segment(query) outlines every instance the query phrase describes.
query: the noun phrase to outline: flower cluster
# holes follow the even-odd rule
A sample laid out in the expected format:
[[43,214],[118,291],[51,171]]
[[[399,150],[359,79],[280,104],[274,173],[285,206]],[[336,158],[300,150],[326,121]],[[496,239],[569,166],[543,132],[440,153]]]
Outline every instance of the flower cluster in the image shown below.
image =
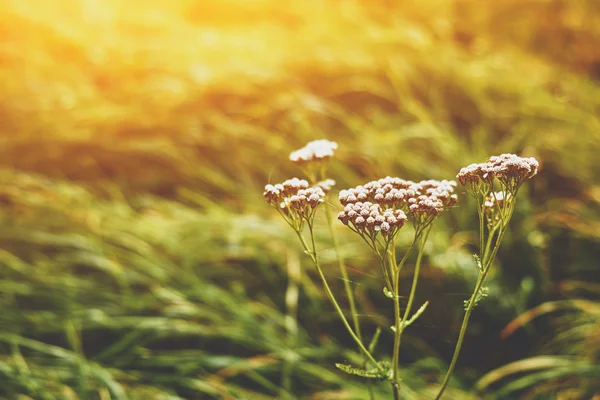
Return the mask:
[[435,216],[439,214],[444,210],[455,205],[457,201],[457,195],[453,193],[457,185],[455,181],[441,180],[443,181],[431,180],[426,180],[413,185],[413,187],[417,194],[417,196],[408,199],[409,208],[409,212],[414,215],[430,215]]
[[395,208],[399,208],[406,202],[407,198],[415,194],[411,187],[412,182],[403,180],[399,178],[394,178],[389,177],[370,182],[363,185],[357,187],[341,191],[339,195],[340,202],[345,205],[357,202],[361,202],[370,201],[379,204],[384,207]]
[[334,151],[338,148],[338,143],[324,139],[309,142],[302,148],[291,153],[289,157],[290,160],[296,163],[301,164],[308,162],[328,159],[334,155]]
[[338,213],[338,219],[344,224],[349,226],[360,234],[365,234],[368,236],[373,236],[378,232],[385,236],[393,236],[405,223],[407,219],[405,213],[401,210],[388,209],[383,210],[379,204],[372,203],[368,202],[359,202],[347,204],[342,212]]
[[323,202],[326,194],[322,187],[310,187],[306,180],[296,178],[292,178],[281,183],[273,185],[269,184],[265,186],[265,190],[263,194],[268,203],[277,209],[295,229],[301,230],[303,221],[311,221],[314,216],[316,208]]
[[427,226],[446,208],[453,206],[457,200],[457,196],[453,193],[457,183],[453,181],[441,181],[429,180],[416,183],[398,178],[386,177],[357,187],[341,191],[339,195],[340,202],[345,206],[344,210],[338,214],[338,219],[363,237],[368,237],[373,240],[379,232],[387,239],[391,239],[406,222],[408,213],[413,219],[416,227],[419,231]]
[[457,196],[453,193],[457,182],[445,180],[441,181],[429,180],[417,183],[396,178],[387,177],[357,187],[341,191],[339,195],[340,202],[344,205],[352,204],[358,202],[371,202],[379,205],[384,209],[398,209],[414,215],[438,215],[445,208],[453,206],[457,200]]
[[472,164],[461,169],[457,176],[460,183],[466,187],[470,194],[475,195],[482,193],[487,195],[492,187],[495,177],[504,186],[509,193],[515,194],[522,183],[536,175],[538,170],[539,164],[535,158],[524,158],[511,154],[503,154],[498,156],[491,156],[487,163],[476,164]]
[[325,180],[317,182],[315,186],[316,187],[320,187],[326,194],[330,192],[335,185],[336,181],[332,179],[325,179]]
[[265,186],[265,191],[263,194],[269,204],[273,205],[277,205],[281,203],[283,199],[297,193],[300,190],[307,189],[309,186],[308,182],[303,179],[293,178],[287,180],[280,184],[273,185],[269,184]]

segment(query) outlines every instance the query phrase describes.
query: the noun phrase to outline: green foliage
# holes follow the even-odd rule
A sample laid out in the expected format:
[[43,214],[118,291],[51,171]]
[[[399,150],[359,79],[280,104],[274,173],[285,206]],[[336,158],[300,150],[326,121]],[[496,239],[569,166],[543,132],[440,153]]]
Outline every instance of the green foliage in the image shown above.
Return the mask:
[[[482,300],[489,295],[489,290],[486,286],[482,286],[477,292],[475,296],[474,301],[473,307],[476,307],[479,303]],[[470,300],[464,300],[463,305],[464,303],[464,307],[465,311],[469,306],[470,302]]]
[[555,313],[556,329],[543,350],[547,355],[530,357],[503,366],[486,374],[477,384],[477,390],[497,398],[511,398],[525,394],[530,398],[542,399],[554,395],[569,398],[590,398],[600,390],[600,385],[597,378],[599,373],[600,349],[597,330],[600,323],[600,306],[598,302],[583,300],[566,300],[544,303],[530,310],[513,321],[506,327],[504,334],[509,335],[519,328],[537,319],[543,319]]
[[359,368],[351,366],[346,364],[336,363],[335,366],[339,369],[347,374],[358,376],[364,378],[370,379],[385,380],[390,378],[391,372],[390,366],[388,365],[386,370],[382,372],[378,368],[368,369]]

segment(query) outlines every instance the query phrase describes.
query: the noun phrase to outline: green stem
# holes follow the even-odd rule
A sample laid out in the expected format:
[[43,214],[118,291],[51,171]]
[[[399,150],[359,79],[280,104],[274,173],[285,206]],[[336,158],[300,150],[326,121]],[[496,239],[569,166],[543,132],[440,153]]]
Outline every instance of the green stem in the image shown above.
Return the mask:
[[316,251],[315,250],[315,241],[312,226],[312,224],[308,224],[313,250],[310,249],[301,233],[297,230],[296,232],[306,252],[311,258],[320,276],[326,291],[336,310],[343,322],[347,330],[362,352],[381,372],[385,372],[384,368],[380,365],[366,348],[362,342],[354,332],[333,294],[319,263]]
[[403,320],[405,321],[408,320],[414,299],[418,282],[420,270],[421,262],[423,254],[424,247],[428,237],[430,231],[431,225],[426,228],[425,233],[421,239],[421,242],[418,251],[412,285],[407,305],[405,311]]
[[[339,243],[333,225],[333,220],[330,208],[325,206],[326,217],[330,233],[333,243],[339,268],[341,273],[351,313],[354,329],[358,338],[362,342],[363,340],[354,295],[350,283],[346,267],[339,248]],[[369,393],[370,400],[374,400],[374,394],[370,380],[367,384]],[[363,366],[364,368],[368,360],[363,354],[364,359]]]
[[379,255],[380,262],[383,273],[386,286],[386,289],[392,292],[393,288],[391,280],[389,275],[388,268],[386,264],[385,257]]
[[[508,209],[506,222],[500,221],[500,223],[495,226],[491,232],[486,245],[486,251],[485,255],[488,256],[484,259],[482,259],[482,265],[484,269],[489,267],[495,258],[498,251],[509,221],[512,217],[514,206],[513,206]],[[490,249],[490,242],[493,238],[493,236],[498,229],[500,229],[494,245],[492,248],[491,254],[489,251]]]
[[394,399],[399,399],[398,367],[399,361],[399,357],[400,337],[399,333],[402,320],[401,319],[401,313],[398,290],[398,279],[395,278],[393,284],[394,313],[395,322],[394,337],[393,358],[392,365],[393,367],[392,384],[394,396]]
[[481,262],[482,267],[485,271],[485,266],[489,263],[490,257],[490,251],[492,242],[498,228],[501,227],[497,223],[490,231],[488,234],[488,237],[483,253],[482,252]]
[[[458,358],[462,345],[468,324],[470,316],[480,290],[483,285],[489,271],[492,263],[495,258],[506,230],[507,224],[512,216],[513,208],[511,208],[507,214],[508,218],[505,223],[502,221],[494,226],[489,233],[484,250],[481,257],[482,269],[480,272],[475,288],[469,300],[462,324],[455,350],[450,365],[438,394],[436,400],[440,399],[448,384]],[[497,229],[500,229],[495,241],[494,245],[490,247]],[[483,221],[480,217],[480,232],[484,229]]]
[[401,326],[402,322],[399,291],[399,275],[402,267],[406,261],[409,254],[418,239],[417,233],[416,232],[413,241],[400,262],[396,266],[395,253],[395,243],[392,247],[392,251],[388,253],[389,258],[390,268],[395,268],[394,272],[393,287],[394,310],[395,318],[393,358],[392,361],[392,382],[395,399],[399,398],[399,385],[398,381],[399,367],[399,353],[401,334]]
[[326,206],[326,216],[335,251],[338,264],[342,277],[352,316],[354,328],[358,338],[362,340],[362,336],[360,328],[360,322],[358,316],[354,295],[350,283],[345,265],[339,249],[339,243],[333,227],[332,215],[330,209]]
[[473,292],[470,298],[463,320],[457,343],[455,349],[449,368],[446,374],[439,392],[435,399],[436,400],[440,400],[449,382],[450,378],[452,374],[458,358],[462,345],[468,324],[469,319],[474,305],[476,296],[482,285],[486,274],[482,272],[480,272],[477,283]]
[[493,247],[491,253],[491,254],[488,258],[487,264],[483,264],[484,268],[484,270],[487,274],[487,272],[491,266],[492,263],[495,258],[501,242],[503,238],[505,232],[505,228],[502,228],[497,237],[496,242]]
[[[479,230],[480,238],[479,242],[480,250],[479,259],[480,257],[481,262],[483,262],[483,252],[484,248],[483,246],[484,240],[485,220],[484,203],[479,204],[481,203],[477,200],[478,206],[478,212],[480,228]],[[485,203],[485,198],[483,200]]]

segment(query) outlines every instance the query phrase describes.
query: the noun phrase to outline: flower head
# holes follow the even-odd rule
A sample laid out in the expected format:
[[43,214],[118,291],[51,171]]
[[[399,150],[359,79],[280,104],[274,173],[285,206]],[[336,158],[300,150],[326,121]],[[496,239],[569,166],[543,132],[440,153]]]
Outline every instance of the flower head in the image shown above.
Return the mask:
[[292,178],[280,184],[270,184],[266,185],[263,195],[268,203],[278,210],[290,224],[297,230],[301,230],[304,221],[312,221],[317,207],[324,202],[325,194],[324,190],[320,187],[309,187],[308,181],[296,178]]
[[354,188],[343,190],[339,193],[339,200],[344,205],[368,201],[378,204],[383,208],[401,209],[406,212],[415,213],[423,212],[427,213],[440,212],[446,207],[451,207],[456,203],[457,197],[453,193],[456,186],[456,181],[444,181],[428,180],[417,183],[396,178],[387,177]]
[[372,237],[380,233],[384,236],[393,237],[397,232],[405,223],[407,219],[405,213],[401,210],[395,210],[391,209],[383,210],[380,205],[369,202],[358,202],[346,205],[343,211],[338,214],[338,219],[343,223],[353,228],[357,233]]
[[326,194],[332,190],[333,186],[335,186],[336,183],[335,180],[331,179],[326,179],[316,183],[315,187],[320,187]]
[[481,194],[486,195],[490,192],[493,186],[494,179],[497,179],[500,183],[509,193],[516,194],[522,183],[536,175],[539,167],[538,161],[534,157],[524,158],[511,154],[503,154],[498,156],[491,156],[487,163],[476,164],[472,164],[461,169],[457,176],[460,183],[465,186],[468,192],[474,196]]
[[291,161],[299,164],[303,164],[312,161],[326,160],[334,155],[334,151],[338,148],[338,143],[324,139],[309,142],[302,148],[291,153],[289,157]]
[[[392,236],[403,226],[407,219],[407,215],[412,216],[417,226],[424,226],[429,224],[445,209],[454,205],[458,198],[453,192],[456,186],[456,181],[444,181],[428,180],[417,183],[398,178],[386,177],[354,188],[343,190],[339,193],[340,201],[346,208],[337,216],[343,223],[350,226],[360,234],[368,234],[372,231],[385,233]],[[383,220],[377,220],[378,215],[384,216]],[[376,218],[371,221],[368,217]]]
[[515,185],[519,186],[523,182],[535,176],[539,167],[538,161],[534,157],[525,158],[519,157],[513,154],[503,154],[499,156],[492,156],[489,160],[496,172],[496,178],[506,186]]

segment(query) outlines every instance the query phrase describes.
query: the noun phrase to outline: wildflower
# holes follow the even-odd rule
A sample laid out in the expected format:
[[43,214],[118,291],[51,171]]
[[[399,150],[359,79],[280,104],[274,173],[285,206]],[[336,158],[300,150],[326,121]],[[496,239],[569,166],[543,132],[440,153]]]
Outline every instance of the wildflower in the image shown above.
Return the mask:
[[332,190],[333,186],[335,186],[336,183],[335,180],[331,179],[326,179],[316,183],[315,187],[320,187],[326,194]]
[[504,154],[497,156],[491,156],[487,163],[476,164],[472,164],[461,169],[457,176],[459,181],[467,190],[472,196],[485,195],[492,191],[494,179],[496,178],[506,191],[515,195],[522,183],[536,175],[539,167],[539,164],[535,158],[525,158],[519,157],[513,154]]
[[443,203],[438,199],[434,196],[421,195],[417,197],[411,197],[408,202],[409,204],[409,212],[414,215],[425,216],[430,216],[434,217],[440,214],[443,210]]
[[279,211],[286,221],[297,231],[301,231],[305,221],[312,223],[316,209],[320,204],[324,202],[325,192],[321,187],[309,187],[308,182],[302,179],[292,178],[280,184],[270,184],[266,185],[263,195],[268,203]]
[[338,148],[338,143],[324,139],[309,142],[302,148],[291,153],[289,159],[295,163],[302,164],[312,161],[319,161],[328,159],[334,155],[334,151]]
[[539,167],[538,161],[534,157],[526,158],[522,158],[512,154],[503,154],[499,156],[492,156],[489,161],[494,167],[498,169],[496,173],[496,178],[504,185],[512,191],[516,192],[522,183],[536,175]]
[[[508,226],[515,207],[515,197],[520,187],[524,182],[537,174],[539,163],[535,158],[522,158],[512,154],[504,154],[490,157],[487,163],[473,164],[461,169],[457,176],[460,183],[466,188],[467,192],[477,200],[480,223],[479,231],[480,237],[480,249],[479,254],[474,256],[479,271],[479,275],[473,292],[469,299],[465,301],[465,314],[461,328],[461,333],[456,344],[452,361],[435,400],[440,399],[450,379],[458,358],[464,338],[463,334],[467,328],[472,309],[487,295],[488,291],[484,284]],[[494,191],[494,186],[500,186],[501,191]]]
[[338,219],[364,238],[369,243],[368,237],[373,240],[379,232],[389,241],[405,223],[408,215],[412,217],[418,232],[422,232],[445,208],[453,206],[457,202],[457,197],[453,192],[456,185],[455,181],[440,181],[430,180],[417,183],[399,178],[387,177],[352,188],[340,191],[339,198],[341,204],[345,206],[344,210],[338,214]]
[[417,214],[424,213],[437,215],[445,208],[453,206],[457,202],[457,197],[453,192],[456,186],[456,181],[440,181],[430,180],[417,183],[396,178],[387,177],[357,187],[340,191],[338,200],[344,205],[368,201],[378,204],[384,209],[400,209],[406,213]]
[[355,203],[346,205],[343,211],[338,214],[338,219],[343,223],[348,226],[359,234],[374,239],[378,233],[386,237],[391,237],[395,235],[399,229],[403,227],[407,219],[405,213],[401,210],[395,210],[391,209],[383,210],[379,204],[368,202],[357,202]]

